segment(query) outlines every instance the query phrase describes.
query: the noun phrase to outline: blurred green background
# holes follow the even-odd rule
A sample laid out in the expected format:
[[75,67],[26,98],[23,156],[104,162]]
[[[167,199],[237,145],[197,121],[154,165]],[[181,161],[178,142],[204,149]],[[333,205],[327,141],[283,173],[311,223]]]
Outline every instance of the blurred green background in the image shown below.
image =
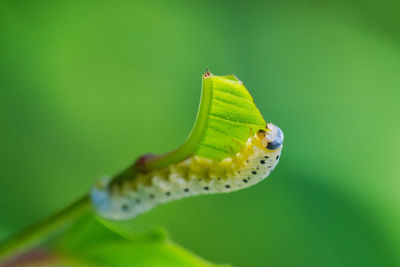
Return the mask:
[[253,95],[266,120],[279,125],[286,135],[281,162],[271,177],[257,186],[231,194],[196,197],[163,205],[138,218],[134,224],[138,231],[158,225],[165,225],[175,242],[216,263],[231,263],[235,266],[400,266],[400,156],[399,125],[400,107],[400,1],[370,1],[142,1],[66,1],[62,2],[0,1],[0,239],[69,204],[87,191],[99,176],[119,172],[140,155],[148,152],[161,153],[175,148],[184,141],[194,122],[200,96],[201,76],[207,65],[215,75],[235,73]]

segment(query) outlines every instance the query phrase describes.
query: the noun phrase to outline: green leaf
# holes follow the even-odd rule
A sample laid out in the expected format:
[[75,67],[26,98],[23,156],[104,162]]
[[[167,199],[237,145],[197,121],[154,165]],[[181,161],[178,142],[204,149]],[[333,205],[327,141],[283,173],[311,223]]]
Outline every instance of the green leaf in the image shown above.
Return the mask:
[[[181,147],[176,150],[161,156],[145,156],[139,159],[135,165],[139,169],[151,170],[164,167],[182,160],[193,155],[197,155],[216,160],[222,159],[238,152],[245,144],[251,134],[267,127],[266,123],[255,104],[252,97],[242,83],[234,75],[220,76],[214,76],[208,72],[203,77],[202,91],[199,110],[194,127],[188,139]],[[200,258],[180,247],[171,241],[164,232],[159,230],[143,234],[132,233],[116,223],[102,221],[107,228],[90,216],[82,220],[66,234],[56,251],[67,257],[62,260],[72,260],[82,265],[95,266],[126,266],[128,262],[130,266],[187,266],[199,267],[217,266]],[[129,167],[125,172],[115,178],[114,181],[135,177],[135,172]]]
[[[175,151],[159,156],[145,156],[139,159],[134,166],[129,168],[114,178],[112,182],[118,182],[127,179],[133,179],[140,169],[148,170],[161,168],[180,161],[193,155],[197,155],[212,159],[220,159],[230,156],[240,150],[245,144],[252,132],[267,128],[266,124],[248,91],[234,75],[220,76],[214,76],[208,72],[203,77],[203,84],[200,105],[195,124],[189,137],[185,143]],[[125,266],[134,266],[217,266],[198,257],[175,244],[160,231],[155,231],[145,234],[125,234],[115,225],[107,225],[112,231],[103,226],[91,216],[81,220],[71,231],[66,233],[62,242],[56,248],[55,255],[50,259],[60,265],[73,261],[75,266]],[[33,226],[26,237],[22,235],[10,240],[4,253],[8,252],[13,246],[20,247],[31,245],[41,236],[51,232],[53,228],[81,215],[82,210],[86,211],[89,206],[89,198],[85,197],[52,218],[46,223]],[[121,235],[114,233],[119,231]]]
[[266,123],[255,104],[253,98],[240,80],[235,75],[219,76],[214,76],[207,72],[203,77],[202,92],[199,110],[195,124],[189,137],[183,145],[176,150],[161,156],[144,157],[139,160],[137,166],[142,169],[149,170],[165,167],[172,163],[175,163],[193,155],[197,155],[212,159],[220,160],[238,152],[242,146],[244,146],[251,133],[266,128]]
[[132,234],[127,238],[115,233],[105,227],[96,219],[92,216],[85,216],[78,221],[70,230],[65,233],[58,245],[56,245],[53,253],[56,255],[64,255],[58,262],[74,262],[74,266],[110,266],[117,267],[121,266],[140,267],[154,266],[155,267],[177,267],[181,266],[190,267],[205,267],[226,266],[228,265],[217,265],[210,263],[179,246],[170,240],[167,235],[163,230],[158,229],[145,233]]
[[240,81],[233,75],[226,76],[212,76],[203,80],[203,91],[211,91],[210,103],[210,107],[208,111],[206,120],[203,122],[206,126],[203,135],[204,136],[197,146],[195,154],[208,158],[215,159],[220,159],[231,156],[234,153],[238,152],[248,139],[251,131],[256,132],[260,129],[265,129],[266,123],[255,104],[253,99],[241,81]]

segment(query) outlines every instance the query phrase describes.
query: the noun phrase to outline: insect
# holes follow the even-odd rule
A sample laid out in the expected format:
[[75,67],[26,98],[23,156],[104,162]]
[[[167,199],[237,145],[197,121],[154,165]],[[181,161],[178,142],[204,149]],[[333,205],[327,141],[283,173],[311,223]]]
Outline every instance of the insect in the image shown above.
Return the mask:
[[92,188],[91,197],[94,208],[101,217],[113,220],[126,220],[131,219],[149,210],[158,205],[169,201],[200,194],[225,193],[245,188],[255,184],[267,177],[279,162],[284,137],[281,129],[270,123],[265,130],[260,130],[249,137],[245,146],[236,154],[221,160],[212,160],[197,156],[193,156],[165,168],[144,173],[139,173],[134,179],[125,181],[120,185],[111,185],[109,177],[102,179]]

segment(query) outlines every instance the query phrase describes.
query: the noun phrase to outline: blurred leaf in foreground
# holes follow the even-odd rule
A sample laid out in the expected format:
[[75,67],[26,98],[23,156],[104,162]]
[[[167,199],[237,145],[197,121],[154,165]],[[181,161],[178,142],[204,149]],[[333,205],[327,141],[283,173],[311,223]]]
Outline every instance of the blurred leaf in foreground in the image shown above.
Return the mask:
[[118,266],[147,267],[149,266],[160,267],[174,266],[197,267],[228,266],[212,264],[177,245],[172,241],[169,238],[163,230],[154,230],[146,233],[136,234],[132,234],[129,239],[121,236],[104,227],[101,223],[92,216],[86,216],[76,223],[70,230],[66,232],[61,240],[55,248],[56,254],[64,255],[71,255],[71,260],[85,266]]

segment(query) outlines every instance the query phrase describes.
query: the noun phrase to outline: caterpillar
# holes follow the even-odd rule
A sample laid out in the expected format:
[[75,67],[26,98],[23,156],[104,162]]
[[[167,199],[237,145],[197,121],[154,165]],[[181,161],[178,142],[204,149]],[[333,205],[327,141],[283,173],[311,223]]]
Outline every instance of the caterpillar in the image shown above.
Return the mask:
[[134,179],[125,181],[120,185],[111,185],[111,178],[103,178],[94,185],[91,192],[91,198],[95,210],[100,217],[112,220],[126,220],[134,218],[160,204],[185,197],[201,194],[225,193],[245,188],[254,185],[268,176],[279,162],[284,137],[281,129],[270,122],[265,130],[261,130],[250,136],[245,145],[240,152],[221,160],[212,160],[198,156],[193,156],[165,168],[144,173],[139,173]]

